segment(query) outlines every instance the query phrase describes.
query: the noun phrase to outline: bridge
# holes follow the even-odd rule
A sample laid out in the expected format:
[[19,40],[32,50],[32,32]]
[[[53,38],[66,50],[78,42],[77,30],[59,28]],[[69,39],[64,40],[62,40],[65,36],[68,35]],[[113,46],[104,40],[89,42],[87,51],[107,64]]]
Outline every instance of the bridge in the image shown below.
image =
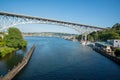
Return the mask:
[[81,24],[70,22],[63,21],[50,19],[43,18],[32,16],[23,15],[19,14],[11,13],[4,12],[0,12],[0,31],[4,31],[4,30],[9,28],[10,27],[17,25],[24,24],[49,24],[58,25],[66,27],[71,28],[79,32],[79,34],[88,34],[95,31],[103,30],[105,28],[101,28],[99,27],[93,26],[82,24]]

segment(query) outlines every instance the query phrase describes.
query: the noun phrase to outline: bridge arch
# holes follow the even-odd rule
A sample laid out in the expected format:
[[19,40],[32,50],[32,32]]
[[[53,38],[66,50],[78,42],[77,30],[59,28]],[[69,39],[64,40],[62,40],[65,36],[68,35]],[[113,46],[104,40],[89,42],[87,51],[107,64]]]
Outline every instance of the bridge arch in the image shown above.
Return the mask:
[[[36,23],[36,22],[24,22],[24,23],[23,22],[13,24],[3,27],[1,30],[5,30],[8,29],[9,27],[17,26],[17,25],[24,25],[24,24],[48,24],[48,25],[61,26],[61,27],[66,27],[74,30],[77,31],[79,34],[84,34],[86,32],[90,33],[93,32],[93,30],[92,29],[84,28],[83,26],[82,28],[79,29],[79,28],[77,28],[77,26],[59,25],[58,24],[52,24],[52,23],[41,23],[41,22],[38,22]],[[95,30],[94,31],[95,31]]]
[[13,26],[24,24],[49,24],[62,26],[74,29],[75,30],[78,32],[80,33],[78,34],[88,34],[94,31],[102,30],[104,28],[100,28],[98,27],[92,26],[81,24],[74,23],[70,22],[61,21],[50,19],[36,17],[30,16],[21,15],[17,14],[10,13],[0,12],[0,29],[1,31],[10,27]]

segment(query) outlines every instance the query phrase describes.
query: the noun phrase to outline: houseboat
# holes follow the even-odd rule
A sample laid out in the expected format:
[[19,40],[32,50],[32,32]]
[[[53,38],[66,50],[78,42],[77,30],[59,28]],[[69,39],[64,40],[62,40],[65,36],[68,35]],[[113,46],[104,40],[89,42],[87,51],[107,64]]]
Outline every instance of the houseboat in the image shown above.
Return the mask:
[[119,64],[120,64],[120,58],[116,57],[114,53],[114,47],[112,45],[105,42],[96,42],[94,47],[93,48],[96,52],[100,53],[106,57],[107,57],[112,60]]

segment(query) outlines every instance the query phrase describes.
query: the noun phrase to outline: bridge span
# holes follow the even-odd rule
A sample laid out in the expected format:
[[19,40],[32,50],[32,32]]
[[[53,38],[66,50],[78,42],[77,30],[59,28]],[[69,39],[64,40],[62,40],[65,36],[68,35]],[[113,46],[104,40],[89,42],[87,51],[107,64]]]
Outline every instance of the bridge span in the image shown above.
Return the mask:
[[37,24],[49,24],[58,25],[74,29],[80,33],[80,34],[84,34],[87,33],[88,34],[94,31],[102,30],[106,28],[104,28],[95,26],[93,26],[82,24],[76,23],[63,21],[51,19],[44,18],[32,16],[23,15],[19,14],[11,13],[4,12],[0,12],[0,31],[1,31],[8,28],[12,26],[23,24],[34,24],[32,23]]

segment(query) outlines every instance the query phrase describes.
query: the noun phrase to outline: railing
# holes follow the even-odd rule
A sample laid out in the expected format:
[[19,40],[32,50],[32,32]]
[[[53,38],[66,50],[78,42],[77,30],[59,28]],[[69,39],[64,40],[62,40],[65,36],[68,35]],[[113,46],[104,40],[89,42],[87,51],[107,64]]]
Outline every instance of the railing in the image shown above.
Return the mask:
[[35,45],[33,45],[31,49],[28,53],[25,58],[23,58],[22,62],[18,63],[18,65],[16,66],[4,76],[2,77],[0,77],[0,80],[11,80],[24,68],[29,61],[32,55],[35,48]]

